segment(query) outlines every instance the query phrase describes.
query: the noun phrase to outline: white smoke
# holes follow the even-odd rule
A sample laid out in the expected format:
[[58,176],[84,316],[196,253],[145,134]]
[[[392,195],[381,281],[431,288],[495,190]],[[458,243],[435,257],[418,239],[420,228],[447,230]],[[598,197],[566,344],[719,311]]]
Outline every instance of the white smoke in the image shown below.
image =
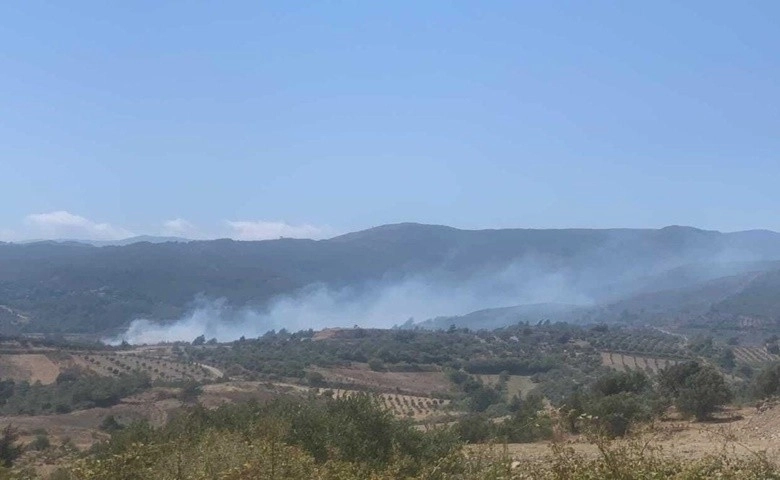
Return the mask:
[[[729,263],[746,259],[727,251],[715,256],[714,262],[696,267],[699,257],[693,255],[667,259],[662,265],[649,265],[638,253],[628,258],[614,258],[612,249],[591,253],[586,262],[564,262],[557,258],[540,255],[529,255],[502,268],[487,268],[463,278],[462,269],[445,265],[427,274],[348,287],[336,288],[320,285],[311,285],[295,293],[276,297],[261,309],[231,305],[224,299],[197,298],[190,312],[182,318],[161,322],[144,319],[135,319],[124,333],[104,341],[114,344],[126,341],[132,344],[144,344],[178,341],[190,341],[201,335],[221,341],[230,341],[242,337],[258,337],[271,330],[287,329],[291,331],[353,326],[385,328],[404,323],[411,318],[420,321],[440,317],[461,315],[482,309],[544,303],[553,303],[588,306],[641,291],[655,291],[683,286],[687,282],[700,281],[746,270],[750,265]],[[678,266],[685,266],[687,274],[667,277],[665,273]]]
[[395,282],[382,282],[369,287],[332,289],[322,285],[312,285],[293,295],[279,296],[264,309],[236,308],[224,301],[199,298],[191,312],[183,318],[170,322],[157,322],[146,319],[135,319],[124,333],[104,341],[115,345],[124,341],[133,344],[146,344],[177,341],[190,341],[201,335],[221,341],[230,341],[242,337],[257,337],[269,331],[284,328],[291,331],[351,326],[386,328],[406,322],[410,318],[421,320],[442,316],[458,315],[486,308],[534,303],[550,303],[591,304],[590,298],[573,286],[566,271],[545,272],[534,262],[514,263],[504,270],[479,273],[464,281],[455,283],[436,280],[434,275],[418,276]]

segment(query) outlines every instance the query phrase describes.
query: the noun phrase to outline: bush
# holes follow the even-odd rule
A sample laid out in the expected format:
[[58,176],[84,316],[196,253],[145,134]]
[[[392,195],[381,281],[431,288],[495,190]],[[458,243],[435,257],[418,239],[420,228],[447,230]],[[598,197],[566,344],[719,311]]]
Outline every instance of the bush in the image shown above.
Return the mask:
[[123,427],[116,419],[113,415],[107,415],[101,422],[99,429],[106,432],[111,433],[122,429]]
[[202,388],[201,385],[194,381],[188,381],[182,386],[180,391],[178,394],[178,399],[185,403],[188,403],[196,401],[202,392]]
[[704,420],[709,419],[712,413],[731,399],[731,393],[722,374],[711,366],[703,366],[697,362],[691,361],[669,367],[661,371],[659,375],[659,381],[663,392],[669,395],[673,400],[675,406],[685,417],[694,417],[698,420]]
[[[277,400],[266,405],[250,404],[224,406],[212,411],[194,406],[156,431],[144,423],[134,424],[114,433],[109,441],[97,447],[90,458],[78,463],[73,469],[74,477],[83,480],[161,478],[225,479],[282,478],[297,479],[320,478],[340,479],[345,478],[414,478],[426,468],[455,451],[459,445],[457,438],[449,429],[434,429],[427,432],[418,431],[412,424],[397,419],[379,405],[373,397],[366,395],[356,395],[337,400],[309,401]],[[382,477],[371,472],[392,472]],[[331,472],[326,476],[318,476],[323,472]]]
[[765,367],[758,373],[753,381],[751,388],[754,396],[761,399],[770,397],[780,393],[780,364],[775,363]]
[[479,414],[473,414],[461,417],[456,423],[454,428],[460,439],[468,443],[481,443],[494,437],[493,425],[487,416]]
[[369,368],[373,371],[381,372],[386,371],[386,368],[384,363],[382,360],[377,358],[372,358],[374,359],[369,360],[368,364]]
[[[488,448],[462,449],[445,428],[423,432],[406,423],[390,417],[372,420],[382,413],[369,398],[363,397],[352,401],[312,402],[307,403],[278,401],[267,405],[232,405],[210,411],[195,407],[156,431],[143,423],[130,426],[64,471],[58,472],[56,478],[75,480],[205,479],[246,480],[270,478],[278,480],[393,480],[397,479],[418,480],[621,480],[673,478],[691,480],[718,478],[736,480],[779,479],[780,472],[760,454],[738,457],[716,454],[693,461],[663,455],[640,436],[616,443],[596,434],[587,437],[597,446],[597,456],[583,456],[564,444],[552,443],[550,454],[542,461],[517,462],[504,451]],[[379,433],[383,438],[360,444],[371,435]],[[344,439],[351,434],[356,434],[357,440]],[[536,408],[529,404],[528,412]]]
[[326,382],[325,383],[325,378],[323,374],[315,371],[311,371],[306,374],[307,383],[312,386],[317,387],[324,386]]
[[22,454],[23,448],[18,442],[19,434],[16,428],[9,424],[2,430],[2,434],[0,436],[0,464],[5,467],[11,467],[16,459]]
[[27,445],[28,449],[36,451],[43,451],[48,449],[51,445],[50,441],[48,436],[43,434],[37,434],[34,440]]

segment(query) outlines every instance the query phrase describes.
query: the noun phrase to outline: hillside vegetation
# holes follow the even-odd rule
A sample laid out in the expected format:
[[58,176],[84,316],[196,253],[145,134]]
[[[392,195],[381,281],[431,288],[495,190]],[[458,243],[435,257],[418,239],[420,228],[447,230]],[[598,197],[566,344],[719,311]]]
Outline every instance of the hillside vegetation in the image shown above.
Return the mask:
[[[0,328],[5,332],[115,333],[135,318],[174,320],[185,314],[199,296],[211,299],[224,298],[231,307],[265,308],[271,299],[315,284],[337,289],[349,286],[356,292],[419,277],[446,290],[470,281],[492,291],[507,290],[501,302],[521,302],[546,295],[534,290],[545,278],[565,279],[567,290],[597,303],[595,310],[550,309],[518,311],[498,321],[482,316],[465,326],[476,327],[481,321],[490,328],[526,320],[540,312],[553,320],[659,320],[658,313],[675,312],[690,319],[713,312],[721,315],[721,324],[742,315],[754,316],[762,323],[774,325],[780,314],[774,293],[778,284],[778,266],[765,260],[780,260],[780,236],[771,232],[745,232],[725,234],[684,227],[670,227],[658,230],[492,230],[470,231],[438,226],[399,223],[320,241],[284,239],[258,242],[214,241],[147,243],[98,247],[76,243],[0,244]],[[753,272],[762,274],[741,282],[722,281],[704,303],[688,306],[687,299],[655,296],[650,305],[625,306],[614,313],[601,307],[638,294],[691,287],[735,275],[745,275]]]
[[[480,331],[452,327],[441,331],[397,329],[389,330],[355,328],[292,332],[282,331],[222,344],[196,341],[172,345],[103,347],[20,339],[5,339],[3,356],[44,355],[62,370],[50,385],[17,380],[0,381],[0,406],[7,429],[0,453],[10,478],[93,479],[408,478],[412,479],[651,478],[776,478],[778,453],[763,454],[773,427],[769,416],[758,419],[760,430],[748,422],[752,416],[771,411],[780,392],[780,367],[773,361],[780,339],[770,336],[761,350],[707,337],[687,339],[650,328],[574,325],[542,321]],[[655,449],[658,441],[689,431],[696,424],[715,434],[719,425],[738,425],[742,451],[716,454],[706,448],[691,461]],[[744,409],[740,404],[757,402],[758,409]]]

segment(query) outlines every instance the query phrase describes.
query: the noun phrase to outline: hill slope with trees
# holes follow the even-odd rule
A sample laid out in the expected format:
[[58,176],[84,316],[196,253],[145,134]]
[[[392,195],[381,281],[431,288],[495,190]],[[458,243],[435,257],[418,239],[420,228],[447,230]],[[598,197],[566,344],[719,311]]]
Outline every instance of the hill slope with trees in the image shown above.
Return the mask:
[[762,273],[750,286],[735,288],[718,300],[717,310],[735,315],[745,312],[777,319],[778,311],[772,292],[780,269],[770,261],[780,259],[780,234],[762,231],[722,233],[685,227],[669,227],[661,229],[461,230],[449,227],[413,224],[388,225],[320,241],[287,239],[252,242],[225,240],[159,243],[138,242],[128,245],[98,247],[75,243],[0,244],[0,330],[7,333],[24,332],[102,333],[119,330],[137,317],[169,321],[187,313],[196,297],[224,298],[229,305],[262,308],[272,299],[315,284],[333,288],[375,288],[418,277],[445,290],[486,279],[512,291],[534,285],[537,278],[565,279],[566,287],[602,306],[642,293],[690,287],[737,274]]

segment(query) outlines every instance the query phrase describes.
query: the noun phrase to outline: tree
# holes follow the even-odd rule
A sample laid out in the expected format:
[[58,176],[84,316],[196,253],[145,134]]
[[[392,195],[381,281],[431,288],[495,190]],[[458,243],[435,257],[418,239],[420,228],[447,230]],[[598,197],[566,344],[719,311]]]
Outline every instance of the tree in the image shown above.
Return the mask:
[[377,358],[372,358],[368,363],[369,368],[374,371],[379,371],[379,372],[387,370],[386,369],[384,363],[381,359]]
[[700,364],[695,361],[688,361],[670,366],[660,371],[658,379],[660,389],[662,393],[672,399],[677,397],[680,391],[684,386],[687,379],[696,374],[701,368]]
[[731,393],[722,374],[714,368],[708,365],[703,366],[697,362],[692,361],[676,365],[663,370],[660,374],[659,381],[663,392],[667,393],[672,399],[678,411],[687,417],[693,416],[699,421],[708,419],[714,411],[728,402],[731,398]]
[[122,429],[123,427],[116,419],[113,415],[107,415],[102,421],[99,427],[102,430],[106,432],[112,433]]
[[16,428],[9,424],[2,430],[2,434],[0,436],[0,463],[5,467],[11,467],[13,463],[22,453],[22,446],[17,443],[19,436],[18,430]]
[[736,358],[734,353],[731,348],[725,348],[721,353],[718,358],[718,362],[721,367],[729,371],[734,369],[736,366]]
[[326,382],[323,374],[319,372],[315,371],[311,371],[306,374],[307,383],[312,386],[319,387],[325,385]]
[[593,392],[599,395],[604,396],[615,395],[623,392],[632,393],[639,393],[647,389],[650,385],[647,377],[642,371],[632,371],[628,372],[617,372],[602,376],[596,380],[592,387]]
[[753,383],[753,392],[756,397],[761,398],[765,398],[777,395],[780,391],[780,364],[772,364],[762,369],[756,377]]
[[489,419],[485,415],[479,414],[472,414],[461,417],[455,424],[455,430],[461,440],[470,443],[479,443],[488,440],[492,435],[493,426]]
[[196,401],[199,396],[202,392],[202,387],[195,381],[187,381],[182,387],[177,397],[184,403],[188,403]]

